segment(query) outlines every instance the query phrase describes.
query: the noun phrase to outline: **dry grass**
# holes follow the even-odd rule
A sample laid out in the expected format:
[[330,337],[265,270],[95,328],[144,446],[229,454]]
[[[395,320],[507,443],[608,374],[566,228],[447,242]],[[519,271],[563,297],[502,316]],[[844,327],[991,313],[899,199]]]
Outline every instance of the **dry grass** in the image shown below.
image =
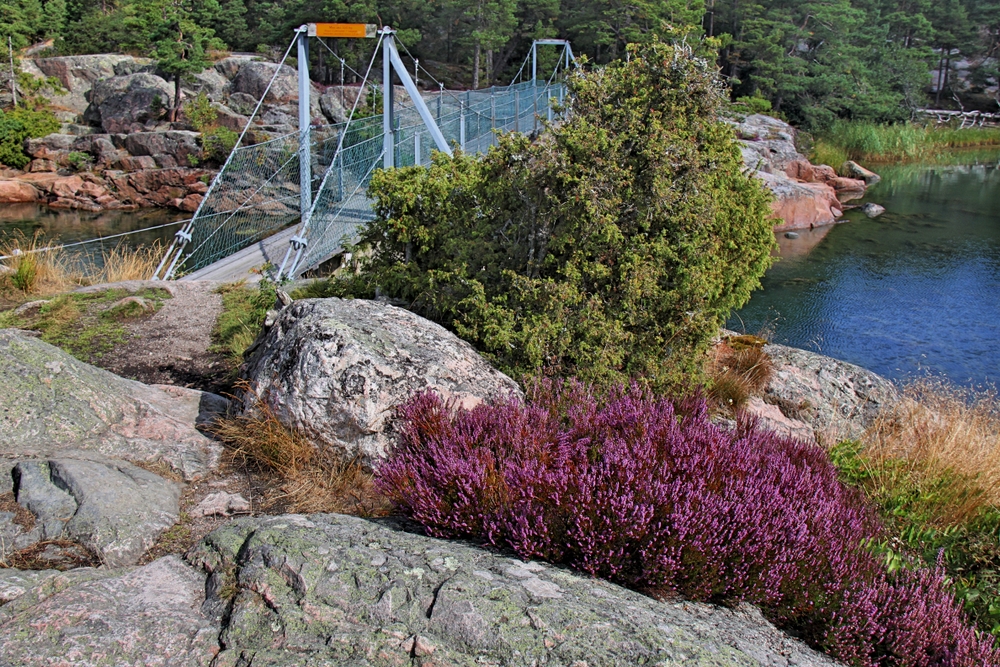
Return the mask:
[[900,462],[911,476],[928,480],[948,479],[955,506],[949,509],[955,521],[963,515],[972,516],[986,505],[1000,509],[1000,407],[995,391],[979,393],[949,385],[941,381],[926,380],[914,383],[905,389],[903,399],[895,406],[884,411],[864,436],[865,456],[877,466],[887,462]]
[[7,291],[17,291],[23,294],[46,295],[56,294],[84,283],[84,276],[73,270],[71,261],[61,246],[44,244],[39,234],[29,239],[19,232],[0,241],[0,256],[8,257],[0,263],[6,270],[0,269],[0,289]]
[[43,243],[41,235],[37,234],[30,239],[19,232],[0,241],[0,255],[7,258],[0,263],[4,268],[0,270],[0,290],[8,292],[18,292],[23,295],[48,296],[64,292],[81,285],[149,279],[163,254],[162,245],[158,242],[136,248],[120,245],[108,252],[103,252],[103,266],[78,267],[76,260],[59,245]]
[[150,278],[163,255],[164,249],[158,240],[154,243],[136,248],[120,245],[109,252],[103,254],[103,267],[97,276],[95,282],[110,283],[131,280],[145,280]]
[[259,401],[251,413],[219,420],[212,428],[213,433],[225,443],[234,464],[273,478],[272,492],[260,502],[263,510],[301,513],[332,512],[353,514],[361,516],[380,516],[388,513],[389,503],[375,490],[371,473],[358,460],[344,461],[334,453],[322,451],[301,435],[285,427],[263,401]]
[[751,396],[758,395],[765,389],[773,374],[773,362],[763,349],[766,339],[750,335],[726,337],[713,348],[708,364],[707,372],[712,384],[709,390],[709,399],[722,410],[733,413],[741,408]]

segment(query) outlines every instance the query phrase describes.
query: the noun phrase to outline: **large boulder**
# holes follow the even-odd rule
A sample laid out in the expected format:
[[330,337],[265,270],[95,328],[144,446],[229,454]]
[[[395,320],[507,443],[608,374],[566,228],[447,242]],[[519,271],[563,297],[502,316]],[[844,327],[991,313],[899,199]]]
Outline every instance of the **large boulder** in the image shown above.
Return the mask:
[[350,112],[352,102],[345,99],[342,102],[342,93],[339,87],[335,90],[330,90],[321,95],[318,100],[323,115],[329,123],[341,123],[346,121]]
[[[97,54],[43,58],[35,58],[31,63],[42,76],[57,78],[65,90],[65,94],[51,96],[52,103],[55,108],[74,112],[79,115],[85,112],[89,104],[87,95],[97,81],[110,78],[123,73],[128,69],[136,70],[151,64],[150,59],[138,59],[131,56],[112,54]],[[24,62],[25,68],[28,69],[28,63]]]
[[101,126],[107,133],[127,133],[144,131],[149,123],[158,121],[163,110],[169,107],[173,98],[173,87],[163,79],[150,73],[137,73],[123,76],[117,76],[98,81],[94,84],[89,96],[90,104],[85,113],[84,118],[87,122]]
[[35,524],[31,529],[15,531],[18,526],[12,519],[5,522],[0,516],[0,529],[13,537],[0,545],[0,558],[41,541],[70,540],[87,547],[103,563],[112,566],[133,565],[151,547],[162,532],[176,523],[179,517],[180,485],[124,461],[67,459],[21,461],[13,469],[14,494],[17,502],[35,516]]
[[205,593],[205,577],[176,556],[166,556],[143,567],[123,569],[84,568],[63,572],[20,573],[15,570],[0,570],[0,593],[13,598],[0,608],[0,657],[0,663],[25,667],[57,665],[123,665],[208,667],[218,650],[218,619],[206,615],[202,609]]
[[0,180],[0,204],[20,203],[37,202],[41,197],[41,193],[30,183],[20,180]]
[[[207,608],[227,609],[215,666],[253,665],[477,665],[664,665],[833,667],[836,663],[773,628],[756,609],[746,604],[733,609],[681,601],[661,602],[623,588],[548,565],[521,561],[462,544],[413,535],[354,517],[332,515],[290,516],[237,519],[213,532],[187,556],[190,563],[209,572]],[[26,613],[19,624],[33,620]]]
[[189,481],[206,475],[217,467],[222,447],[198,431],[194,426],[205,414],[225,410],[225,399],[193,390],[171,394],[119,376],[81,362],[58,348],[15,330],[0,330],[0,427],[0,493],[13,491],[11,470],[19,461],[27,459],[72,459],[102,461],[108,458],[165,466]]
[[284,424],[302,433],[321,446],[332,448],[351,458],[359,455],[372,465],[385,456],[394,438],[392,410],[418,391],[432,390],[464,407],[521,394],[515,382],[489,365],[471,346],[443,328],[404,309],[374,301],[330,299],[303,299],[286,307],[254,343],[242,375],[249,382],[244,407],[252,410],[257,397],[265,402]]
[[192,166],[196,162],[201,152],[198,142],[199,132],[172,130],[160,132],[134,132],[128,135],[125,140],[125,149],[133,156],[152,156],[160,168]]
[[795,147],[795,130],[788,124],[778,119],[760,114],[747,115],[741,122],[735,124],[738,138],[741,140],[744,162],[748,167],[769,173],[783,172],[789,163],[806,159]]
[[265,103],[278,104],[284,104],[298,100],[298,80],[296,71],[290,67],[283,65],[269,90],[268,85],[274,75],[278,65],[274,63],[249,61],[243,61],[240,65],[237,73],[231,83],[231,92],[247,94],[255,100],[259,100],[267,90]]
[[862,367],[812,352],[782,345],[771,344],[763,347],[774,363],[774,373],[764,392],[763,400],[779,409],[786,418],[808,424],[821,444],[831,445],[845,438],[858,438],[870,427],[881,409],[893,405],[899,398],[898,390],[892,382]]
[[837,663],[773,628],[754,607],[744,604],[732,609],[677,600],[661,602],[611,584],[538,563],[524,562],[459,543],[431,539],[353,517],[331,515],[239,518],[209,534],[186,558],[168,556],[141,567],[28,572],[0,568],[0,655],[15,656],[18,667],[61,665],[183,665],[225,667],[254,664],[278,667],[305,665],[383,666],[396,665],[573,665],[695,664],[711,667],[836,667]]

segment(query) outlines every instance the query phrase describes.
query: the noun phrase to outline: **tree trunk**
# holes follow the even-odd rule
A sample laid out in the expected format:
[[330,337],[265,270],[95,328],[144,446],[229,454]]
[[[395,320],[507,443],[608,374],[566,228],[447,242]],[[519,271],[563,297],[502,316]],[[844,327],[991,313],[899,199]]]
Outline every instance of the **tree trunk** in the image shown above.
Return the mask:
[[473,74],[472,87],[474,90],[479,88],[480,63],[481,53],[481,43],[477,40],[475,44],[474,59],[474,70]]
[[494,53],[493,49],[488,49],[486,52],[486,77],[485,86],[491,86],[494,78]]
[[168,121],[176,123],[181,104],[181,76],[179,73],[175,75],[175,94],[173,106],[168,115]]
[[943,86],[943,76],[944,54],[944,48],[942,47],[941,55],[939,61],[938,74],[936,83],[935,108],[939,108],[940,104],[941,93]]

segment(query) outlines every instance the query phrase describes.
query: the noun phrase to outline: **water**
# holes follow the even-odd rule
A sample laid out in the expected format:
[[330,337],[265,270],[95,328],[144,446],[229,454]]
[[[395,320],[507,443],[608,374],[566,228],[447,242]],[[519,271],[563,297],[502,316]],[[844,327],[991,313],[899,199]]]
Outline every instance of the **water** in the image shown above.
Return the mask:
[[928,375],[944,376],[957,383],[979,385],[997,383],[1000,375],[1000,152],[963,157],[974,164],[950,166],[896,166],[879,169],[884,180],[870,189],[864,200],[882,204],[888,212],[872,221],[858,211],[849,211],[843,224],[802,232],[798,240],[779,238],[781,258],[763,278],[763,287],[729,323],[731,328],[752,332],[770,328],[774,341],[812,350],[866,367],[889,378],[904,379]]
[[189,218],[191,214],[164,209],[142,209],[135,211],[107,211],[95,213],[81,211],[53,209],[43,205],[33,204],[0,204],[0,245],[8,238],[22,234],[30,240],[36,233],[41,234],[40,246],[57,242],[66,244],[138,230],[144,231],[87,245],[68,248],[67,252],[80,261],[102,266],[102,253],[114,248],[120,243],[132,247],[160,242],[168,244],[180,225],[159,226]]

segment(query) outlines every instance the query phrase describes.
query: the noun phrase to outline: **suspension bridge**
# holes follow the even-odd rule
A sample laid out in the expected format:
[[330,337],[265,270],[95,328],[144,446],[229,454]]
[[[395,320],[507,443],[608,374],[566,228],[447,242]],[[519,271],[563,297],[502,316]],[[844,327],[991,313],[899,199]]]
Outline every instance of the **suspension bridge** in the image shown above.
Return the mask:
[[[268,91],[296,45],[299,89],[299,131],[252,144],[249,132],[267,94],[265,90],[235,147],[211,184],[195,215],[177,232],[152,277],[156,280],[224,280],[253,279],[265,265],[274,279],[297,277],[337,255],[375,215],[367,191],[374,170],[429,164],[432,149],[451,155],[454,146],[466,153],[483,153],[496,141],[497,132],[532,132],[545,120],[551,120],[566,97],[566,87],[556,76],[575,63],[569,43],[563,40],[537,40],[532,47],[512,85],[465,91],[445,91],[422,94],[405,66],[392,29],[352,24],[310,24],[299,28],[268,86]],[[346,123],[313,126],[310,116],[309,37],[378,38],[360,89],[378,87],[369,80],[378,55],[382,55],[382,114],[359,118],[358,108],[363,96],[359,93]],[[558,46],[558,63],[548,78],[538,78],[538,47]],[[393,72],[403,85],[393,85]],[[531,78],[524,72],[530,63]]]

